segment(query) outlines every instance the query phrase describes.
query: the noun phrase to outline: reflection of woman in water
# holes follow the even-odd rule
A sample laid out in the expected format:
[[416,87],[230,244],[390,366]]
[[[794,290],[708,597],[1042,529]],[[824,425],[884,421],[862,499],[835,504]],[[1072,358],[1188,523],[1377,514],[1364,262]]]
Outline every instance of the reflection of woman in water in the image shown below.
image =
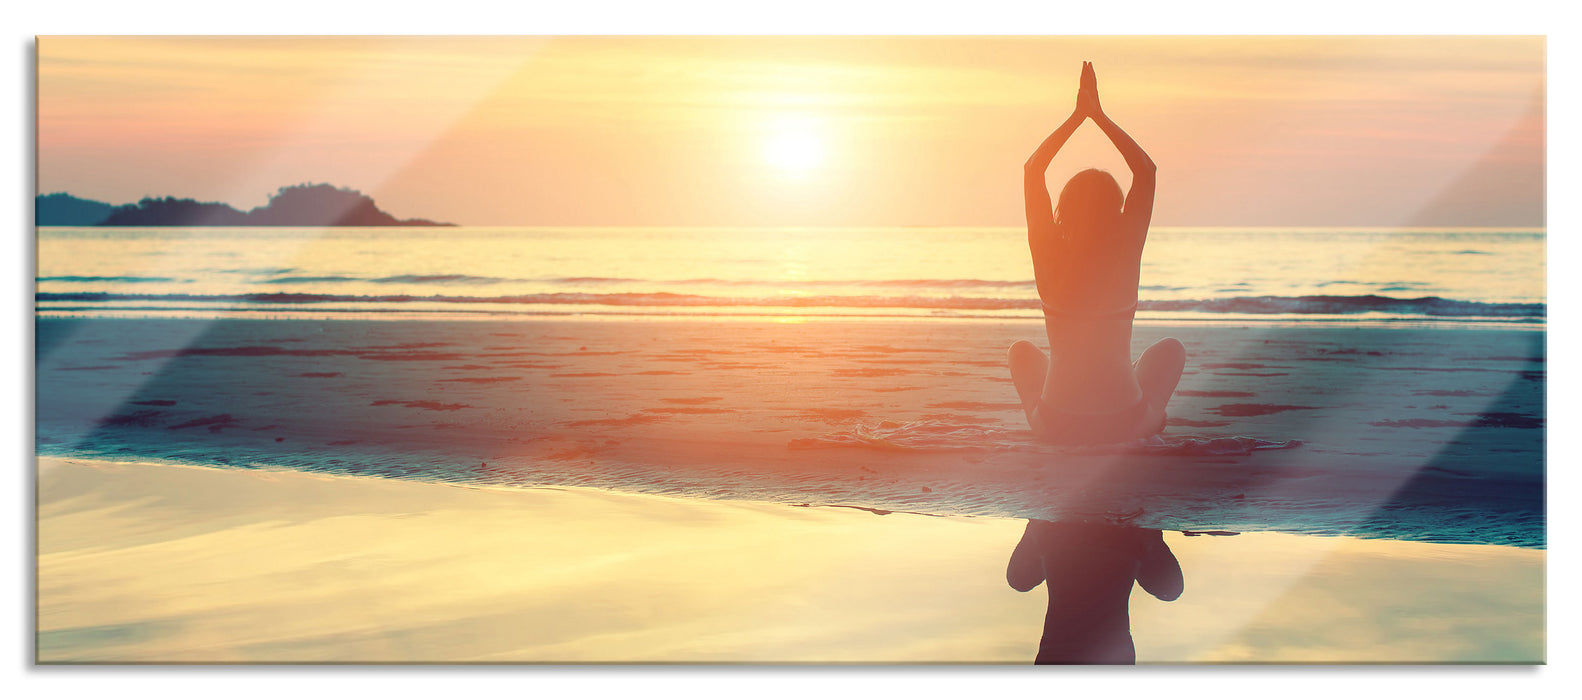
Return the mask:
[[1129,629],[1129,598],[1134,580],[1155,597],[1170,602],[1183,592],[1182,571],[1159,531],[1104,524],[1063,523],[1030,519],[1023,537],[1013,552],[1007,570],[1007,583],[1023,593],[1045,581],[1050,599],[1035,664],[1135,664],[1135,651]]
[[[1011,375],[1034,432],[1062,444],[1117,442],[1154,435],[1164,428],[1166,405],[1180,378],[1185,361],[1183,344],[1170,337],[1147,349],[1134,364],[1131,360],[1131,328],[1136,307],[1141,255],[1150,222],[1155,190],[1155,166],[1141,148],[1103,113],[1091,64],[1084,63],[1076,107],[1071,116],[1042,143],[1025,165],[1024,184],[1029,243],[1051,351],[1048,358],[1032,343],[1020,340],[1010,348]],[[1044,174],[1058,150],[1081,124],[1090,117],[1120,151],[1133,175],[1130,192],[1124,196],[1114,178],[1105,171],[1090,169],[1078,173],[1065,186],[1053,211]]]

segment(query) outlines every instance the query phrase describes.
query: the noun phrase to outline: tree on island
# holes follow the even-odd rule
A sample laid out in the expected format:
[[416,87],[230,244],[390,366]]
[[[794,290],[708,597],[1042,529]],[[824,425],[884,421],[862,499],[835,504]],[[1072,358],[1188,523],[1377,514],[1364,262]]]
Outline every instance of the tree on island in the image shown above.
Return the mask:
[[[246,226],[349,227],[454,226],[422,219],[400,220],[378,209],[372,198],[357,191],[326,184],[302,184],[279,188],[265,205],[243,212],[223,203],[187,199],[146,197],[136,203],[113,207],[105,203],[79,199],[63,193],[36,197],[35,221],[38,226],[70,225],[127,226]],[[59,213],[69,205],[70,216]],[[89,222],[95,211],[104,212]]]
[[249,225],[260,226],[395,226],[410,225],[378,209],[371,198],[355,190],[338,188],[327,184],[302,184],[279,188],[266,205],[251,210],[248,214]]
[[60,226],[93,226],[103,221],[115,207],[108,203],[78,198],[64,192],[58,192],[35,197],[35,218],[37,225]]
[[222,203],[207,202],[169,197],[159,198],[145,197],[137,203],[116,207],[98,226],[248,226],[248,215]]

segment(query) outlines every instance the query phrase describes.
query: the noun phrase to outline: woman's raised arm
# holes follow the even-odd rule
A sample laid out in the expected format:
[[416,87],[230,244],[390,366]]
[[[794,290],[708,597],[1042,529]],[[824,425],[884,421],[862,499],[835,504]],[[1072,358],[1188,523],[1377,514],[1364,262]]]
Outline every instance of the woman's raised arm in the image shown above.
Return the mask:
[[1045,174],[1055,155],[1085,119],[1081,114],[1074,113],[1046,139],[1024,165],[1024,194],[1029,236],[1046,233],[1052,235],[1054,227],[1053,207],[1046,183]]
[[[1078,104],[1071,115],[1051,134],[1043,141],[1024,165],[1024,198],[1030,247],[1032,251],[1035,267],[1035,277],[1041,280],[1043,276],[1037,268],[1045,256],[1044,248],[1053,242],[1055,234],[1053,206],[1048,192],[1045,178],[1047,169],[1058,152],[1087,117],[1081,109],[1080,90]],[[1083,69],[1088,70],[1086,62]]]
[[1085,64],[1078,96],[1079,111],[1086,113],[1112,142],[1123,157],[1133,175],[1131,188],[1127,195],[1123,211],[1126,218],[1145,230],[1151,218],[1156,184],[1156,167],[1153,161],[1133,139],[1103,112],[1099,101],[1096,84],[1096,77],[1090,64]]

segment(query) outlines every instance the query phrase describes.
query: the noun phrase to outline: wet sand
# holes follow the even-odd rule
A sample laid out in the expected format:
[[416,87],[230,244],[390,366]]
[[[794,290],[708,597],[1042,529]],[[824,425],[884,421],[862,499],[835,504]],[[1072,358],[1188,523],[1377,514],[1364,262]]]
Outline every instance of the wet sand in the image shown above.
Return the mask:
[[[43,459],[39,462],[38,657],[39,662],[406,662],[1031,663],[1046,603],[1041,589],[1019,595],[1004,583],[1004,564],[1023,527],[1018,519],[871,513],[851,509],[625,494],[583,488],[487,489],[393,479],[149,464]],[[1186,592],[1178,602],[1160,603],[1137,591],[1132,597],[1132,629],[1141,663],[1283,662],[1407,663],[1457,661],[1532,663],[1544,660],[1544,551],[1532,549],[1249,533],[1228,538],[1165,533],[1185,573]]]
[[1138,325],[1135,351],[1162,336],[1181,338],[1189,363],[1170,411],[1167,439],[1234,437],[1302,442],[1299,448],[1230,454],[1075,453],[1039,444],[1029,433],[1006,370],[1005,349],[1016,339],[1042,337],[1041,324],[956,321],[770,323],[711,320],[578,321],[228,320],[39,318],[37,443],[39,454],[292,469],[486,486],[578,486],[663,495],[862,508],[879,511],[1017,518],[1095,517],[1160,528],[1356,535],[1426,541],[1544,546],[1545,333],[1505,329]]

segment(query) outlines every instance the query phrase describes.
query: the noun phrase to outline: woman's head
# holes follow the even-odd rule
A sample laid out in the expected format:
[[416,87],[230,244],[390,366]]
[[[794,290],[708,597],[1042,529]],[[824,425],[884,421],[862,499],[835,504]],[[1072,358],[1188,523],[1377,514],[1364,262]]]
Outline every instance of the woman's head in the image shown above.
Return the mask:
[[1088,169],[1075,174],[1062,189],[1056,211],[1056,221],[1060,224],[1074,224],[1086,228],[1119,217],[1124,203],[1124,194],[1115,179],[1106,170]]

